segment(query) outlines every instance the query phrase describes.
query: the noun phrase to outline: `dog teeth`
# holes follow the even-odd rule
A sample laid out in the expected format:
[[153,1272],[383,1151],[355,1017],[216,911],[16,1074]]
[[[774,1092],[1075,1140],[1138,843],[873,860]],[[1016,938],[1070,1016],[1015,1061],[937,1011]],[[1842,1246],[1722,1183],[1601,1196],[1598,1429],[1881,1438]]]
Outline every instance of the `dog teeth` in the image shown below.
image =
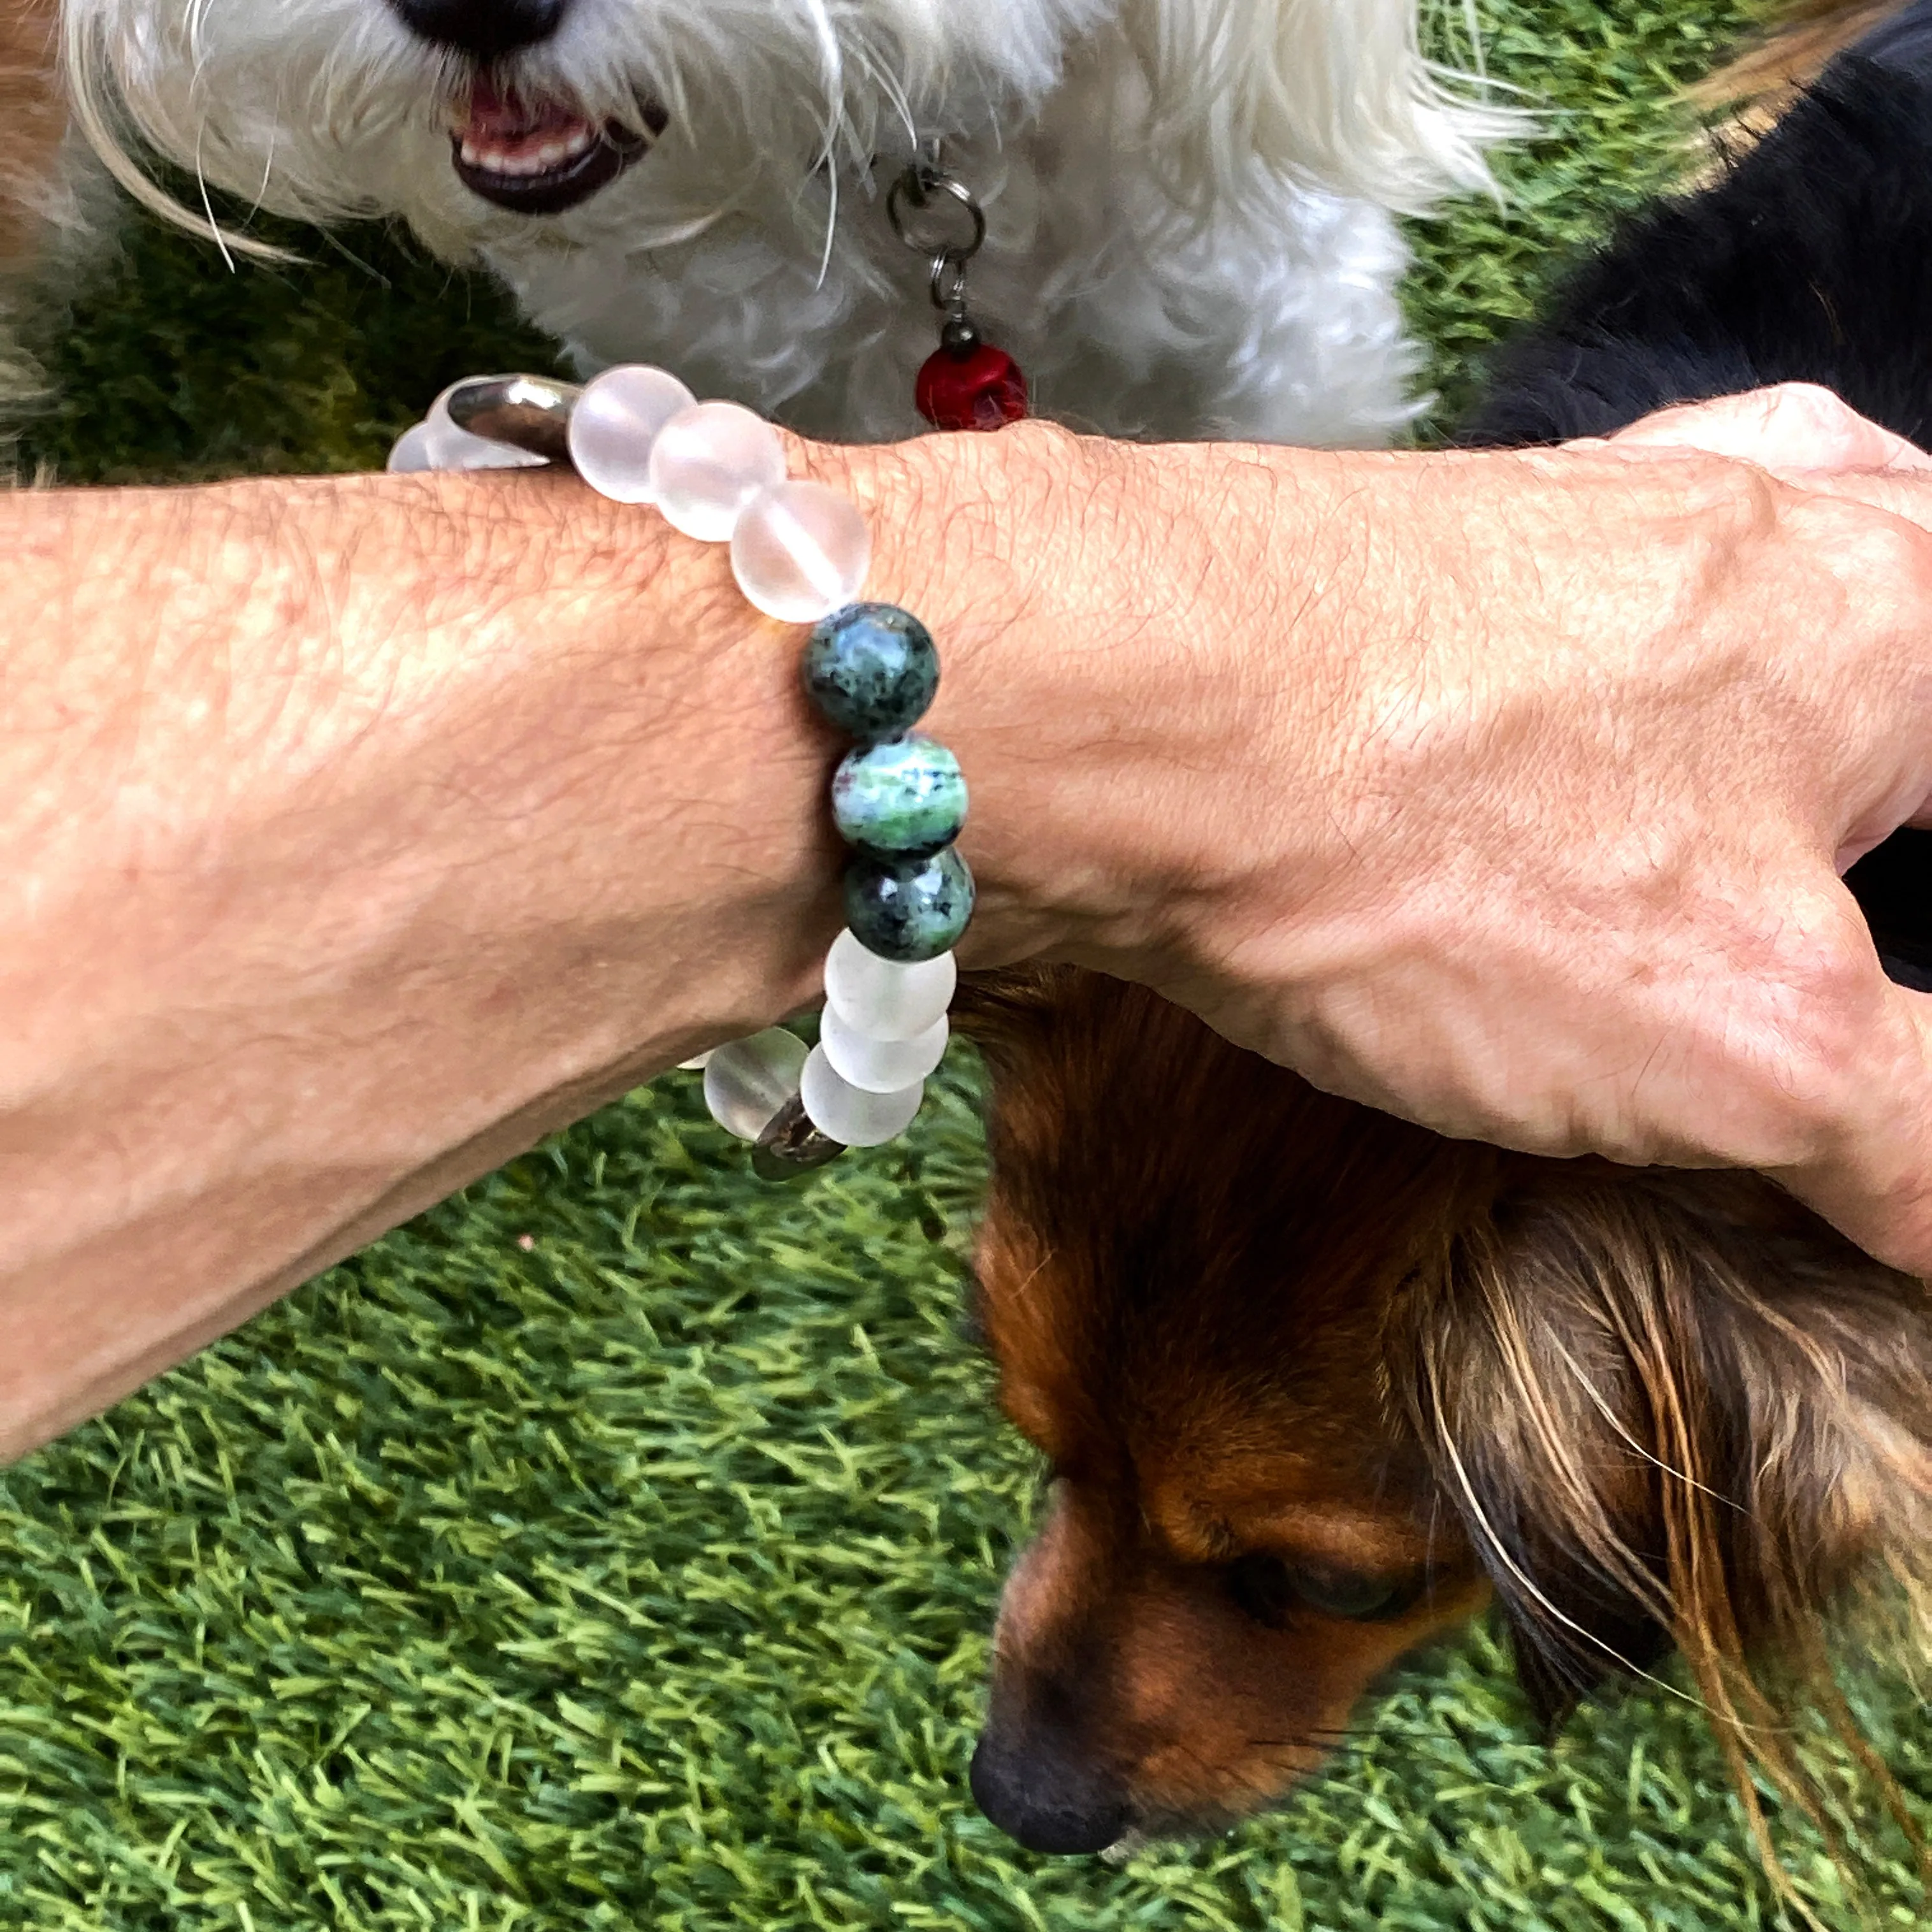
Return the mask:
[[534,147],[501,146],[464,136],[460,140],[459,153],[463,166],[482,172],[514,178],[533,177],[554,171],[590,151],[598,138],[594,130],[584,125]]

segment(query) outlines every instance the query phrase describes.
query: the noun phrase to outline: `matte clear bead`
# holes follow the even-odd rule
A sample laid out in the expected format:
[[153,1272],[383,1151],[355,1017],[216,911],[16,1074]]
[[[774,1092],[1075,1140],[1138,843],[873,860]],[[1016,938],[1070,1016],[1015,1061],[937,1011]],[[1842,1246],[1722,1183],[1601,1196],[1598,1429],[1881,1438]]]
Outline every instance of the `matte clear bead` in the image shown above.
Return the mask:
[[956,962],[950,951],[917,964],[905,964],[887,960],[869,951],[848,928],[842,932],[829,950],[824,972],[826,1001],[854,1030],[878,1041],[910,1040],[928,1030],[950,1007],[957,983]]
[[649,482],[656,504],[668,521],[684,534],[706,542],[728,541],[742,510],[754,496],[784,481],[784,449],[777,433],[754,412],[728,402],[705,402],[682,412],[662,426],[651,449]]
[[392,446],[385,466],[390,473],[415,473],[430,471],[434,467],[429,446],[429,427],[427,423],[418,423],[405,430]]
[[948,1038],[948,1022],[944,1014],[929,1029],[906,1040],[882,1040],[858,1031],[836,1009],[827,1005],[821,1018],[820,1041],[835,1071],[850,1084],[872,1093],[888,1093],[921,1081],[934,1071],[944,1056]]
[[[544,466],[544,459],[536,454],[472,434],[452,421],[447,410],[447,397],[459,384],[453,384],[436,398],[425,418],[422,446],[430,467],[439,472]],[[477,379],[464,378],[464,384]]]
[[871,540],[864,518],[850,500],[835,489],[812,482],[784,482],[762,491],[745,506],[732,532],[730,554],[734,574],[747,599],[760,610],[784,622],[812,623],[853,602],[863,583],[871,558]]
[[854,1086],[836,1072],[821,1046],[814,1048],[805,1064],[800,1081],[800,1094],[807,1116],[824,1135],[850,1148],[879,1145],[902,1133],[916,1116],[924,1094],[922,1080],[891,1093],[873,1093]]
[[754,1142],[782,1107],[798,1092],[808,1051],[801,1040],[782,1028],[770,1028],[715,1049],[704,1070],[704,1093],[707,1108],[718,1124],[741,1139]]
[[579,475],[590,488],[607,498],[625,503],[648,504],[654,501],[650,478],[650,454],[658,433],[670,418],[695,406],[695,398],[685,385],[666,371],[646,365],[623,365],[608,370],[587,385],[572,410],[568,435],[571,457]]

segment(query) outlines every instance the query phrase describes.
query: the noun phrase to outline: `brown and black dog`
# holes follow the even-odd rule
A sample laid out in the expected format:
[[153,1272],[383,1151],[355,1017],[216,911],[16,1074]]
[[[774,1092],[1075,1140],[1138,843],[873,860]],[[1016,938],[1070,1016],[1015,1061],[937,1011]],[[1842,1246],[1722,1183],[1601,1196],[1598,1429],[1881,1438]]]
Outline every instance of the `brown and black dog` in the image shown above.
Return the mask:
[[1216,1827],[1276,1798],[1333,1747],[1367,1687],[1403,1653],[1500,1598],[1532,1697],[1552,1718],[1612,1670],[1647,1670],[1676,1642],[1741,1768],[1747,1750],[1798,1790],[1766,1665],[1828,1701],[1819,1616],[1889,1570],[1911,1582],[1932,1530],[1932,1308],[1922,1283],[1874,1264],[1767,1182],[1512,1155],[1439,1137],[1312,1090],[1142,989],[1068,970],[978,988],[969,1018],[989,1065],[994,1182],[979,1256],[980,1308],[1007,1414],[1051,1465],[1048,1516],[1008,1582],[998,1622],[990,1717],[971,1769],[974,1795],[993,1821],[1036,1850],[1096,1852],[1129,1836]]
[[[1315,1090],[1142,990],[1066,969],[995,980],[968,990],[964,1018],[986,1054],[994,1179],[979,1260],[982,1309],[1006,1412],[1052,1466],[1048,1515],[1007,1584],[998,1622],[989,1718],[971,1772],[981,1808],[1025,1845],[1065,1853],[1225,1822],[1276,1797],[1336,1742],[1366,1688],[1411,1648],[1498,1599],[1533,1700],[1552,1718],[1612,1672],[1647,1672],[1675,1646],[1713,1719],[1763,1845],[1753,1764],[1802,1803],[1810,1790],[1786,1716],[1802,1696],[1858,1743],[1827,1661],[1826,1619],[1862,1602],[1915,1626],[1932,1538],[1932,1303],[1925,1284],[1877,1265],[1765,1180],[1526,1157],[1444,1139]],[[1819,382],[1922,444],[1932,428],[1932,0],[1922,0],[1868,37],[1724,177],[1634,227],[1502,364],[1468,441],[1510,444],[1605,432],[1662,404],[1792,379]],[[1889,970],[1932,986],[1932,834],[1902,834],[1853,875]]]

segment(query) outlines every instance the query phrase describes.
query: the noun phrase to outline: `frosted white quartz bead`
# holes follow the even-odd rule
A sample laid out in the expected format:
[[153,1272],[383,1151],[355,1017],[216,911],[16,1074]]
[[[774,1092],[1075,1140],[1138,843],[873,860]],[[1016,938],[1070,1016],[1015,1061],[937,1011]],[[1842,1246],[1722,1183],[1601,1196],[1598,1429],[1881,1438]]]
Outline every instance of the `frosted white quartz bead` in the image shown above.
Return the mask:
[[454,389],[478,378],[465,378],[436,397],[424,419],[422,447],[429,459],[428,467],[440,471],[544,466],[544,459],[538,454],[471,434],[458,426],[448,415],[447,398]]
[[752,412],[733,403],[700,402],[673,417],[660,428],[650,454],[649,482],[654,500],[668,520],[684,534],[707,542],[729,540],[740,512],[754,496],[784,481],[784,448],[776,430]]
[[877,1041],[910,1040],[926,1032],[950,1007],[957,983],[956,963],[950,951],[928,961],[909,964],[886,960],[871,952],[848,928],[842,932],[829,950],[824,970],[826,1002],[854,1031]]
[[392,446],[385,466],[389,473],[414,473],[430,471],[434,467],[429,446],[429,428],[427,423],[418,423],[404,432]]
[[782,482],[758,494],[744,506],[730,534],[730,557],[735,577],[748,600],[764,613],[786,622],[811,624],[855,601],[870,563],[871,539],[864,518],[850,500],[835,489],[812,482]]
[[716,1123],[741,1139],[754,1142],[781,1108],[798,1092],[808,1051],[801,1040],[782,1028],[771,1028],[723,1046],[712,1052],[704,1070],[704,1094],[707,1108]]
[[909,1125],[918,1112],[923,1095],[922,1080],[895,1091],[881,1094],[868,1091],[848,1083],[833,1067],[821,1043],[807,1058],[800,1078],[800,1090],[806,1114],[822,1134],[848,1147],[876,1146],[896,1137]]
[[821,1018],[820,1041],[835,1071],[850,1084],[872,1093],[888,1093],[921,1081],[933,1071],[944,1056],[950,1030],[944,1015],[924,1032],[904,1040],[880,1040],[856,1030],[836,1009],[827,1006]]
[[645,505],[654,501],[650,478],[650,454],[659,431],[670,418],[695,406],[695,398],[686,386],[664,370],[644,365],[622,365],[604,372],[586,386],[572,412],[568,442],[572,462],[584,482],[602,496],[622,502]]

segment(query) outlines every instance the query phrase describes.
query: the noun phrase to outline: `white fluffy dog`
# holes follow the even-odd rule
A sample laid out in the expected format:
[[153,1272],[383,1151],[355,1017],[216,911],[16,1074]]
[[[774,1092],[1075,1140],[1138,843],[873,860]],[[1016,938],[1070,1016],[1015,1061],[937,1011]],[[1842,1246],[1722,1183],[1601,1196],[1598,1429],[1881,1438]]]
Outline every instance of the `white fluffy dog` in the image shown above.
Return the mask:
[[914,376],[938,340],[925,265],[891,232],[884,190],[932,142],[984,203],[990,232],[970,279],[975,320],[1026,369],[1039,412],[1114,434],[1176,437],[1222,434],[1331,446],[1381,441],[1408,415],[1416,358],[1393,292],[1405,255],[1390,214],[1486,182],[1484,146],[1511,130],[1510,116],[1461,96],[1419,50],[1414,0],[63,0],[64,59],[77,121],[125,185],[152,205],[164,200],[135,156],[143,143],[248,202],[304,218],[400,214],[439,253],[484,260],[587,370],[623,359],[662,362],[702,393],[736,396],[806,431],[870,440],[914,433]]

